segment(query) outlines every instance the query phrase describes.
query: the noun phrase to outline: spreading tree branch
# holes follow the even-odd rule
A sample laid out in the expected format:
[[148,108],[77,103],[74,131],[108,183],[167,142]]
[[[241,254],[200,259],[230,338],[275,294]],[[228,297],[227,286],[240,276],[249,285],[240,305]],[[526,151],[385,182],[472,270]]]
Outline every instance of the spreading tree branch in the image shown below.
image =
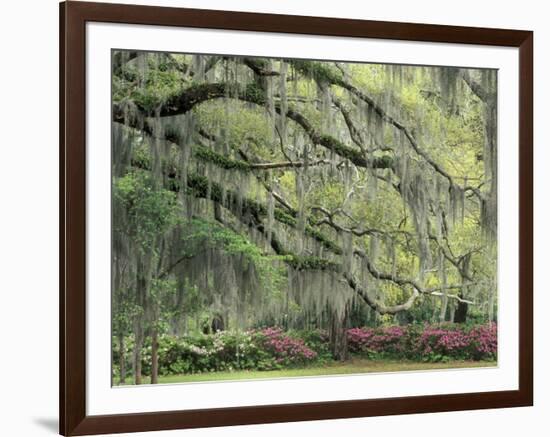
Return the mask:
[[[161,107],[157,114],[161,117],[172,116],[187,113],[197,105],[212,99],[225,98],[235,98],[262,106],[266,104],[265,92],[255,84],[250,84],[244,87],[237,84],[222,83],[195,84],[167,100]],[[284,115],[300,125],[313,144],[319,145],[350,161],[357,166],[365,168],[392,168],[393,160],[390,156],[375,157],[369,160],[362,152],[344,144],[336,138],[329,135],[324,135],[318,132],[304,115],[290,107]],[[113,111],[113,121],[124,122],[125,114],[124,104],[114,104]],[[142,114],[152,116],[152,108],[138,107]],[[139,120],[129,120],[131,127],[139,127]],[[276,113],[281,113],[281,104],[275,104]]]

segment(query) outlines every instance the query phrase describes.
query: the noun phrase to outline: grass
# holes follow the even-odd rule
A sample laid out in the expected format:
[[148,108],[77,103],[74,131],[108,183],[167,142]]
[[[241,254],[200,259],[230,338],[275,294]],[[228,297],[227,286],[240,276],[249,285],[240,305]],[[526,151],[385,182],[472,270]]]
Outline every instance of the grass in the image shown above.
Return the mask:
[[[176,383],[258,379],[336,375],[370,373],[446,369],[492,367],[497,366],[495,361],[451,361],[444,363],[431,363],[394,360],[381,360],[353,359],[345,362],[333,362],[323,366],[269,371],[249,371],[217,372],[198,374],[188,374],[164,376],[159,376],[159,383]],[[149,383],[148,378],[144,378],[144,383]]]

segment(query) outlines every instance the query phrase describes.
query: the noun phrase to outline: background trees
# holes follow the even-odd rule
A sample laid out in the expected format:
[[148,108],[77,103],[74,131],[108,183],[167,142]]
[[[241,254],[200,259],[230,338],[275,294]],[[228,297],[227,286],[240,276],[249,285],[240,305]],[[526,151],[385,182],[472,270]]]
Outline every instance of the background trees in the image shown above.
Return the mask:
[[134,382],[141,381],[141,356],[146,337],[150,337],[152,382],[156,381],[158,336],[165,332],[177,335],[191,331],[242,330],[257,326],[278,325],[287,328],[327,328],[333,355],[340,360],[347,357],[346,327],[422,321],[495,321],[496,298],[496,106],[496,71],[452,68],[385,65],[119,51],[113,53],[113,327],[122,351],[126,337],[132,340]]

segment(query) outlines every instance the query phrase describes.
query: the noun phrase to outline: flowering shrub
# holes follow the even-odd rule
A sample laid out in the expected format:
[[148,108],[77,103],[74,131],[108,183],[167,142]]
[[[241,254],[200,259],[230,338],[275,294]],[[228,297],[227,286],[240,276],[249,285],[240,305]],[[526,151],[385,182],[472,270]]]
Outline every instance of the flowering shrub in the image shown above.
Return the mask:
[[496,358],[497,350],[497,329],[496,324],[478,326],[471,328],[448,324],[434,326],[426,325],[419,327],[415,325],[410,325],[406,327],[395,326],[382,328],[354,328],[347,331],[348,345],[352,353],[365,354],[373,353],[396,356],[411,359],[433,360],[437,361],[451,358],[456,359],[488,360]]
[[[222,331],[210,335],[200,334],[181,337],[163,336],[159,339],[159,375],[241,370],[269,370],[323,363],[332,360],[328,332],[321,330],[293,331],[286,332],[279,328],[271,327],[241,333]],[[346,330],[349,350],[352,354],[370,357],[383,357],[430,361],[444,361],[452,359],[473,360],[494,360],[497,354],[497,324],[469,326],[448,324],[436,325],[416,325],[373,328],[354,328]],[[143,374],[149,374],[151,359],[151,340],[147,338],[142,355]],[[130,336],[125,343],[125,362],[130,364],[133,341]],[[113,360],[116,373],[120,351],[113,349]],[[127,368],[127,374],[131,375],[131,369]]]
[[290,335],[296,338],[302,339],[305,346],[306,346],[317,354],[317,361],[322,362],[327,362],[333,360],[331,349],[330,347],[329,334],[326,330],[320,329],[316,329],[312,330],[306,330],[292,331]]
[[261,370],[273,368],[275,364],[274,358],[262,348],[258,344],[257,340],[251,332],[237,333],[221,331],[211,335],[186,336],[180,339],[173,337],[165,337],[161,339],[159,350],[159,372],[163,374],[186,373],[199,373],[217,371],[257,369]]
[[474,328],[470,331],[471,344],[473,349],[472,354],[474,359],[484,359],[485,357],[496,358],[497,354],[497,328],[496,324],[492,324],[488,325],[481,325]]
[[465,358],[468,354],[468,350],[470,346],[470,339],[468,334],[464,331],[438,327],[426,327],[419,339],[416,348],[421,355],[428,356],[432,356],[436,357],[440,355],[447,355],[456,358]]
[[348,330],[347,334],[348,338],[348,343],[351,352],[364,352],[368,351],[375,352],[384,352],[388,353],[399,354],[403,351],[404,345],[403,339],[405,334],[405,328],[398,326],[394,326],[382,329],[366,328],[355,328]]
[[[219,371],[248,370],[270,370],[303,365],[317,360],[318,354],[306,345],[303,339],[289,335],[278,328],[264,328],[266,329],[238,333],[226,331],[220,331],[211,335],[198,334],[194,336],[187,336],[179,338],[171,336],[162,336],[159,340],[159,375],[179,374],[200,373]],[[142,367],[144,374],[148,374],[150,370],[151,356],[151,346],[148,338],[142,353]],[[131,362],[131,355],[127,352],[126,357],[127,363]],[[118,360],[118,350],[113,356],[116,364]],[[131,350],[131,344],[126,348]]]
[[260,341],[260,345],[274,357],[277,364],[287,366],[306,363],[317,359],[317,353],[304,344],[304,340],[287,335],[279,328],[266,328],[256,332],[257,337]]

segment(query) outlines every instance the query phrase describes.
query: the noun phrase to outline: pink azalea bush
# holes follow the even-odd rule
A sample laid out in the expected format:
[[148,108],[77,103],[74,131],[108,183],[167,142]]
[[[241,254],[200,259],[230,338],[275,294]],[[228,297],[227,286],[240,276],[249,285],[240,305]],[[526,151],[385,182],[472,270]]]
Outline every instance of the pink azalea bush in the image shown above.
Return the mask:
[[317,359],[317,353],[304,344],[304,340],[286,335],[281,328],[277,328],[269,327],[255,332],[260,339],[260,343],[266,351],[275,357],[275,362],[279,364],[286,365],[303,364]]
[[[241,332],[220,331],[214,334],[200,334],[178,338],[174,337],[164,336],[160,339],[159,356],[159,371],[161,375],[188,373],[199,373],[217,371],[250,370],[271,370],[286,367],[305,365],[317,360],[318,354],[306,345],[304,340],[290,335],[279,328],[264,328],[264,329]],[[149,370],[147,364],[150,360],[150,345],[145,350],[145,371]]]
[[370,351],[375,352],[399,353],[403,351],[404,346],[403,339],[406,332],[404,327],[399,326],[393,326],[381,329],[367,328],[355,328],[347,330],[348,344],[352,352]]
[[[326,363],[333,360],[328,332],[322,330],[286,331],[278,327],[267,327],[243,332],[220,331],[214,334],[198,334],[181,337],[163,336],[159,339],[159,371],[161,375],[241,370],[270,370]],[[347,342],[351,354],[371,358],[409,359],[417,361],[476,360],[494,360],[497,356],[497,324],[471,325],[452,324],[392,326],[375,328],[353,328],[347,330]],[[150,373],[151,351],[150,341],[146,341],[143,353],[142,369],[145,374]],[[131,363],[132,338],[126,341],[126,361]],[[120,358],[116,349],[113,356],[115,363]]]
[[347,331],[348,344],[351,352],[361,354],[374,353],[397,356],[413,359],[431,359],[435,357],[445,357],[457,359],[488,360],[496,358],[497,350],[497,327],[495,323],[491,324],[472,327],[463,327],[459,325],[448,324],[440,325],[427,325],[422,326],[412,325],[405,327],[397,326],[378,328],[352,328]]
[[497,325],[493,323],[489,325],[481,325],[476,327],[470,331],[473,347],[474,345],[474,354],[480,357],[489,356],[496,357],[498,348],[497,347]]

